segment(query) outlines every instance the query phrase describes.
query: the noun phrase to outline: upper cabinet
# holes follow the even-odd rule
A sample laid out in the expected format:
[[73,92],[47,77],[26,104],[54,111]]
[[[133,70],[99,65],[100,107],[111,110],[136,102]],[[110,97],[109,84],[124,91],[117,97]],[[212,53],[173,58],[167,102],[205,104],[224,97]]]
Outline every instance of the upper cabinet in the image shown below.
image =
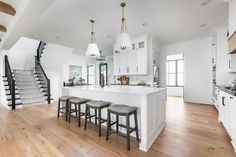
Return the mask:
[[236,30],[229,39],[229,53],[232,53],[230,54],[235,53],[236,53]]
[[236,17],[236,2],[235,0],[231,0],[229,3],[229,25],[228,23],[229,27],[229,37],[230,35],[229,42],[229,53],[236,53],[236,19],[235,21]]
[[148,73],[148,60],[147,62],[148,56],[148,52],[149,54],[147,47],[148,39],[145,35],[145,37],[138,38],[132,41],[132,50],[128,52],[124,52],[120,53],[119,51],[114,50],[114,57],[113,55],[114,63],[114,75],[147,75]]

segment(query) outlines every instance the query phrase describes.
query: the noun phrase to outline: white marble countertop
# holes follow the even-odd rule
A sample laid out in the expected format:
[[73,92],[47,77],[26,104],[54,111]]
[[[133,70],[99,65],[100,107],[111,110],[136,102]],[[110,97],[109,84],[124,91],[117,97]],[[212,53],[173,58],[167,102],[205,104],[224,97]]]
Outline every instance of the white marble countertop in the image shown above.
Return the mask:
[[165,88],[148,87],[144,86],[122,86],[118,85],[106,86],[103,88],[99,86],[91,85],[87,85],[83,86],[76,86],[64,87],[62,88],[69,89],[67,88],[82,90],[86,90],[98,92],[107,92],[116,93],[125,94],[138,95],[142,95],[146,96],[151,94],[154,93],[159,92],[165,90]]

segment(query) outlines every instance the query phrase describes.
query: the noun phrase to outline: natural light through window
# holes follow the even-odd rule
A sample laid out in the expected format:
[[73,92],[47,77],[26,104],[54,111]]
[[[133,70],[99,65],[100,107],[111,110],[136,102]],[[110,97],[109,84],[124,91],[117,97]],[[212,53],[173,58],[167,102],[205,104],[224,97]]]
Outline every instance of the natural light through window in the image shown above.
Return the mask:
[[167,56],[166,63],[166,78],[167,86],[180,87],[182,87],[184,84],[184,59],[183,54],[178,54],[176,55],[171,55]]

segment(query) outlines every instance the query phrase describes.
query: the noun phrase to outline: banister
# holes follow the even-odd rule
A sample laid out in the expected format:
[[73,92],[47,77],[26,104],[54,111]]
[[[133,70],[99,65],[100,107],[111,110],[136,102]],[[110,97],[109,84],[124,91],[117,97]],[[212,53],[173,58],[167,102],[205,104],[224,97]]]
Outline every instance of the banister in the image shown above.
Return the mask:
[[12,104],[12,110],[15,110],[15,80],[13,76],[11,68],[9,62],[8,57],[9,56],[5,55],[5,77],[7,77],[7,79],[8,83],[11,96],[11,102],[12,100],[11,106]]
[[35,56],[35,70],[36,72],[41,74],[41,75],[46,79],[42,81],[45,81],[47,90],[46,93],[47,91],[47,101],[49,105],[51,102],[51,96],[50,85],[50,81],[47,76],[41,64],[40,63],[40,59],[43,52],[43,50],[46,44],[45,42],[40,41],[37,51],[37,56]]

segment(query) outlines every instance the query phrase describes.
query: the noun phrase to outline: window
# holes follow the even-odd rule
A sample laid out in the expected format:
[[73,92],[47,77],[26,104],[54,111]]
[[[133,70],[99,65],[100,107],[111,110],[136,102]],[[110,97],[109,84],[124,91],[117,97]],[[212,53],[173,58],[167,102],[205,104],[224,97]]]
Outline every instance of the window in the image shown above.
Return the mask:
[[183,86],[184,70],[184,65],[183,54],[177,54],[179,55],[175,55],[167,56],[166,66],[167,82],[167,86],[177,87],[181,87]]
[[87,83],[90,85],[95,84],[95,74],[94,65],[90,65],[88,66],[87,67]]

